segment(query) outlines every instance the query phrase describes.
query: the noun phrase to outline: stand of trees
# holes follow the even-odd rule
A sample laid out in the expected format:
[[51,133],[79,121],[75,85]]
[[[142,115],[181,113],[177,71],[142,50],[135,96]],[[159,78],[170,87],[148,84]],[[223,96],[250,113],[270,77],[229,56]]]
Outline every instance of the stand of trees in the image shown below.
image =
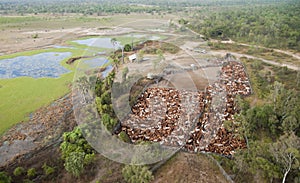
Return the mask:
[[[110,14],[117,13],[127,14],[134,13],[155,13],[159,14],[163,13],[182,12],[187,12],[190,8],[215,6],[219,7],[234,6],[242,6],[256,4],[260,5],[265,4],[278,3],[278,0],[250,0],[246,1],[242,0],[205,0],[201,1],[195,0],[188,0],[190,1],[182,0],[170,1],[154,0],[150,1],[144,0],[116,0],[112,1],[98,0],[85,1],[77,0],[56,0],[52,1],[36,0],[25,0],[21,1],[17,0],[0,0],[0,13],[5,14],[10,14],[15,13],[19,14],[36,13],[34,14],[43,13],[79,13],[89,15],[95,14],[100,15]],[[287,0],[290,1],[296,1],[294,0]]]
[[299,166],[300,164],[300,116],[298,111],[300,110],[300,101],[299,92],[292,90],[286,89],[282,83],[275,82],[267,98],[268,103],[250,108],[250,106],[245,100],[238,98],[237,103],[241,111],[238,115],[235,116],[235,127],[226,128],[230,130],[238,130],[248,141],[248,149],[240,151],[234,156],[234,170],[237,175],[238,182],[246,181],[244,175],[259,175],[272,182],[277,182],[280,180],[283,182],[299,182],[300,178]]
[[257,44],[272,48],[276,48],[293,49],[299,51],[300,49],[300,5],[299,1],[292,2],[284,2],[277,4],[271,4],[262,6],[254,5],[250,5],[243,7],[242,6],[229,8],[220,8],[216,11],[211,10],[200,12],[198,16],[193,17],[189,26],[194,30],[208,37],[216,39],[227,39],[229,38],[238,42],[244,42]]

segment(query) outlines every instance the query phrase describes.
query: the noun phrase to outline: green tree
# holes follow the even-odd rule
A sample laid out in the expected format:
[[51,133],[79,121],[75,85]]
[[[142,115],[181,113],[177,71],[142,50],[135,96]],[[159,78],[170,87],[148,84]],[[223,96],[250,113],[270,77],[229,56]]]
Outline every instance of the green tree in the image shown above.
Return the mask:
[[19,176],[25,172],[25,169],[22,167],[19,167],[15,168],[15,169],[13,173],[15,176]]
[[66,170],[72,174],[73,175],[77,177],[79,177],[82,172],[83,172],[84,166],[85,153],[83,152],[78,152],[74,151],[76,152],[72,152],[66,157],[64,165]]
[[56,171],[55,170],[54,168],[49,166],[45,163],[44,163],[42,167],[43,169],[44,174],[47,176],[52,174]]
[[10,176],[8,176],[6,172],[0,172],[0,182],[3,183],[11,183],[12,180]]
[[[73,131],[69,132],[65,132],[63,135],[63,141],[61,145],[60,144],[60,149],[62,153],[62,158],[65,162],[64,166],[65,166],[66,170],[76,176],[79,176],[83,169],[81,166],[85,167],[83,166],[90,164],[93,160],[95,155],[95,151],[89,144],[84,137],[79,127],[76,127]],[[80,166],[78,162],[80,162]],[[74,157],[77,156],[78,154],[78,157]]]
[[36,175],[36,169],[35,168],[31,168],[27,170],[27,175],[29,178],[37,176]]
[[109,114],[104,113],[103,115],[102,113],[101,120],[102,124],[105,126],[107,130],[111,132],[116,125],[117,124],[117,120],[112,118],[111,118]]
[[280,178],[280,170],[278,166],[274,163],[273,159],[272,154],[268,152],[269,146],[269,144],[267,143],[256,141],[250,143],[250,147],[246,150],[241,150],[236,153],[234,157],[235,164],[236,168],[240,171],[242,175],[245,174],[249,173],[249,172],[253,174],[254,176],[260,172],[266,179],[272,180],[275,178]]
[[128,52],[132,50],[132,46],[129,44],[125,44],[124,49],[125,52]]
[[128,135],[123,131],[119,134],[119,138],[123,141],[128,143],[131,142],[131,141]]
[[114,60],[113,58],[113,63],[116,68],[118,69],[118,66],[120,63],[119,59],[115,58]]

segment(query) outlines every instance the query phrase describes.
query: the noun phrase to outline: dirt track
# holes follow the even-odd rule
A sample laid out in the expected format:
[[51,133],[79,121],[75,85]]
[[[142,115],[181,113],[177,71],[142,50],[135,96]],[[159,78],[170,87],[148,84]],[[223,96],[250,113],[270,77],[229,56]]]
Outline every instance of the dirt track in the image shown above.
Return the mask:
[[[299,69],[300,68],[294,65],[288,64],[283,64],[270,60],[268,60],[261,58],[250,55],[238,53],[230,51],[230,55],[231,54],[237,57],[238,58],[245,57],[253,59],[257,59],[262,61],[268,64],[269,64],[282,67],[286,66],[287,68],[298,71]],[[225,56],[228,52],[229,51],[223,50],[219,50],[217,51],[210,51],[211,54]]]

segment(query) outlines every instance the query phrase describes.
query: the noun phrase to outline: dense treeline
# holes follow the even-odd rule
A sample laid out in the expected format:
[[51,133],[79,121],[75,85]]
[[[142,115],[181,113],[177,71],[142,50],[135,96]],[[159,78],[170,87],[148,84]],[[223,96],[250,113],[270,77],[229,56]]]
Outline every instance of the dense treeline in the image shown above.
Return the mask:
[[201,14],[200,18],[194,19],[190,25],[191,28],[200,33],[210,38],[227,39],[229,38],[236,41],[258,44],[268,47],[275,48],[280,48],[300,50],[300,2],[296,2],[258,6],[256,5],[244,7],[220,9],[218,11],[206,13],[205,15]]
[[144,12],[149,13],[157,13],[168,12],[168,13],[181,11],[185,11],[189,7],[214,6],[227,6],[259,4],[272,4],[279,2],[276,0],[261,0],[263,1],[255,0],[246,1],[242,0],[207,0],[201,1],[193,0],[189,1],[183,0],[169,1],[153,0],[155,1],[137,0],[116,0],[112,1],[104,0],[94,0],[90,1],[76,0],[57,0],[53,1],[33,0],[34,1],[26,0],[25,1],[15,0],[11,1],[7,0],[0,0],[0,10],[1,14],[5,14],[16,13],[20,14],[31,13],[72,13],[93,14],[97,14],[99,15],[111,13],[122,13],[127,14],[135,12],[138,13]]
[[279,182],[280,179],[283,182],[299,182],[300,178],[299,166],[300,160],[300,125],[299,104],[300,100],[299,93],[294,90],[287,90],[282,83],[275,82],[267,98],[269,102],[264,104],[264,105],[252,107],[246,102],[242,100],[238,102],[241,109],[241,113],[235,116],[235,125],[228,128],[231,130],[237,130],[244,135],[248,142],[248,149],[239,152],[235,155],[233,169],[237,173],[236,182],[246,182],[249,177],[244,175],[250,175],[254,177],[258,175],[271,182]]
[[18,13],[17,14],[50,13],[78,13],[88,15],[96,14],[99,15],[103,15],[113,13],[121,13],[125,14],[134,13],[144,13],[159,12],[163,9],[159,7],[144,7],[136,5],[129,6],[123,5],[106,4],[88,3],[62,3],[56,4],[53,3],[45,4],[42,3],[34,5],[22,4],[0,4],[0,9],[3,14]]

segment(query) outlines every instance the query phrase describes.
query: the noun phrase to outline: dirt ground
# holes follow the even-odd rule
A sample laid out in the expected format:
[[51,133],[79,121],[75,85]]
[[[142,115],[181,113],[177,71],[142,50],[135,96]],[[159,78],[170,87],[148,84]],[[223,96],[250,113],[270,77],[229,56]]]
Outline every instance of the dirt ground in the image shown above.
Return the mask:
[[204,155],[200,154],[192,154],[183,152],[179,152],[176,156],[170,159],[169,161],[156,171],[155,175],[155,179],[152,183],[167,183],[171,182],[176,183],[227,183],[226,179],[221,173],[218,167],[208,158]]

